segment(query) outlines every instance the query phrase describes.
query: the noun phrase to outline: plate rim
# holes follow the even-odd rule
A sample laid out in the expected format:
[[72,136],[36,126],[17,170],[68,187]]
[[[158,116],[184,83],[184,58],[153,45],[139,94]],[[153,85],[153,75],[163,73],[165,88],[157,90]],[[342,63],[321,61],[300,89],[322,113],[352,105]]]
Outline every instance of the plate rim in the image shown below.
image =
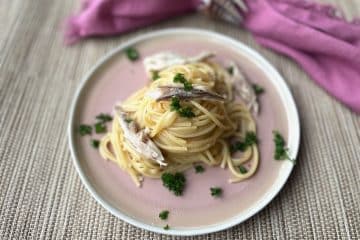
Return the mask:
[[[76,91],[71,104],[68,128],[68,141],[73,163],[82,183],[96,201],[110,213],[120,219],[139,228],[162,234],[181,236],[192,236],[216,232],[230,228],[247,220],[259,212],[273,200],[281,190],[287,181],[293,169],[294,164],[290,162],[281,170],[279,175],[270,189],[274,188],[271,192],[267,194],[261,199],[245,214],[238,214],[219,223],[192,229],[183,228],[164,230],[163,228],[145,223],[123,213],[109,202],[104,199],[93,187],[83,171],[75,149],[75,116],[78,103],[86,84],[99,67],[100,67],[120,51],[139,42],[148,40],[153,38],[182,33],[183,34],[195,34],[195,35],[212,37],[218,40],[229,43],[236,48],[244,51],[246,56],[263,70],[265,71],[266,75],[272,74],[272,78],[277,80],[276,85],[273,80],[270,80],[278,93],[284,106],[287,118],[289,134],[288,145],[291,150],[290,157],[294,159],[297,157],[300,143],[300,124],[298,112],[295,102],[288,86],[284,79],[271,63],[257,51],[244,43],[238,40],[228,36],[208,30],[192,28],[168,28],[139,35],[126,40],[100,58],[90,70],[83,77]],[[254,59],[261,64],[257,64]]]

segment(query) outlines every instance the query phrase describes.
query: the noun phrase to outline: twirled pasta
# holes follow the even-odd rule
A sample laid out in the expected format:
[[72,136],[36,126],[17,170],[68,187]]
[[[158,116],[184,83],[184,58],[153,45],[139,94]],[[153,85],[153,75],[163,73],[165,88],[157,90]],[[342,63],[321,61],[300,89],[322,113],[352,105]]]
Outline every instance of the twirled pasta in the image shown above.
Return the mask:
[[[259,160],[258,149],[256,145],[247,148],[240,158],[233,158],[230,152],[229,143],[231,138],[244,139],[247,131],[256,132],[256,124],[250,112],[244,104],[234,98],[233,87],[229,73],[222,66],[207,60],[200,62],[171,66],[158,73],[159,78],[133,94],[121,104],[122,109],[142,128],[147,130],[149,137],[161,151],[167,164],[166,166],[161,166],[153,160],[145,158],[142,154],[134,150],[125,137],[122,129],[115,117],[112,124],[112,130],[101,140],[100,149],[101,156],[114,162],[131,176],[136,185],[140,186],[143,177],[160,178],[162,173],[184,171],[195,163],[202,162],[211,166],[228,167],[232,176],[229,182],[239,182],[252,176],[256,171]],[[207,99],[193,99],[181,101],[182,106],[189,106],[196,116],[191,118],[181,117],[176,111],[172,111],[170,105],[172,100],[165,100],[157,101],[148,94],[159,87],[173,85],[174,76],[180,73],[194,86],[200,86],[225,97],[225,101],[215,101]],[[245,163],[250,163],[247,173],[240,173],[239,166]]]

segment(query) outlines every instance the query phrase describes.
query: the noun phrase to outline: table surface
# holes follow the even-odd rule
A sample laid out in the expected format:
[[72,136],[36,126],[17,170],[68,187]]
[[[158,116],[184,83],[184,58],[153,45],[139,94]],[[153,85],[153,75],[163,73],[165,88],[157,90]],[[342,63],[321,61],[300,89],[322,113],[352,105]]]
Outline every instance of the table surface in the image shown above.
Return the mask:
[[[146,32],[169,27],[190,27],[207,29],[227,35],[245,43],[262,53],[282,74],[290,87],[298,107],[302,129],[301,147],[296,166],[288,182],[278,196],[264,209],[246,222],[224,231],[203,236],[189,237],[189,239],[360,239],[360,118],[324,92],[291,60],[260,47],[247,32],[225,23],[210,20],[198,14],[177,18],[121,36],[105,39],[91,39],[72,47],[63,47],[61,26],[65,17],[77,9],[77,1],[69,0],[56,1],[44,0],[29,1],[17,0],[8,1],[2,0],[0,4],[0,201],[0,239],[176,239],[175,237],[160,235],[137,228],[114,217],[98,204],[84,188],[74,168],[68,147],[67,130],[70,103],[82,77],[104,54],[128,39]],[[342,8],[348,18],[360,14],[360,0],[326,0]]]

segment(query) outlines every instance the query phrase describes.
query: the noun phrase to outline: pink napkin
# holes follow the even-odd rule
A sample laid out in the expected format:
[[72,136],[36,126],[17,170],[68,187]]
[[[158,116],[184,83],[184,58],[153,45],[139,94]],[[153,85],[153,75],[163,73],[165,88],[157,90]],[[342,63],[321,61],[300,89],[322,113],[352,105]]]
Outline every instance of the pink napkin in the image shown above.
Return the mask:
[[[247,13],[239,11],[244,17],[243,26],[252,32],[258,42],[264,46],[286,55],[293,59],[314,79],[316,83],[340,101],[358,113],[360,113],[360,24],[355,22],[349,23],[334,15],[335,11],[332,7],[308,2],[304,0],[245,0],[248,9]],[[69,19],[67,31],[65,36],[67,43],[74,43],[83,38],[90,36],[112,35],[124,32],[175,16],[197,10],[203,1],[199,0],[88,0],[84,2],[82,11],[77,15]]]

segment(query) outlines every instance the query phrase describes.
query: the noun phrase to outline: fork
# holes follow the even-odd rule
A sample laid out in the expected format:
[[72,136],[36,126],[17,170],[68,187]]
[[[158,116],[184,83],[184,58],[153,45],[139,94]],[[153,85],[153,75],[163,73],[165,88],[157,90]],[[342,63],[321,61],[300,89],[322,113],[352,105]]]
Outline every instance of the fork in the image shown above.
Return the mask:
[[203,0],[203,5],[201,8],[207,15],[213,18],[216,18],[238,25],[243,21],[243,14],[247,12],[249,10],[243,0]]

